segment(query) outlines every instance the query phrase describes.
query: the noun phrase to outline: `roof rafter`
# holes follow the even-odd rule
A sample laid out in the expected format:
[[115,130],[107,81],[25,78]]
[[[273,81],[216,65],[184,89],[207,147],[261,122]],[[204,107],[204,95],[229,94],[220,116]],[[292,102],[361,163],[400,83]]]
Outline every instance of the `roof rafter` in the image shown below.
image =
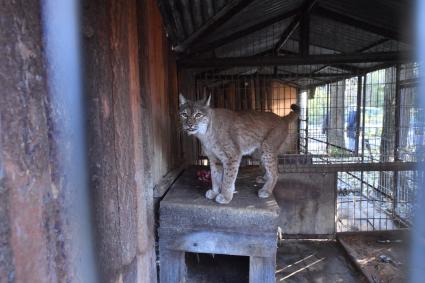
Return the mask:
[[299,12],[299,8],[286,12],[277,16],[258,23],[241,30],[233,33],[225,37],[221,38],[209,43],[197,46],[194,46],[193,50],[189,50],[189,54],[206,52],[224,45],[255,32],[283,20],[291,17],[295,15]]
[[401,36],[399,32],[395,31],[385,28],[377,26],[360,19],[333,11],[320,6],[317,6],[313,9],[313,13],[320,16],[358,28],[387,38],[392,39],[399,41],[403,41]]
[[288,40],[304,19],[310,12],[314,5],[316,4],[317,0],[305,0],[305,2],[303,3],[299,13],[298,14],[292,21],[289,25],[283,32],[280,38],[276,44],[274,48],[275,53],[276,53],[285,45]]
[[318,84],[314,84],[307,87],[309,88],[312,88],[325,85],[325,84],[329,84],[337,82],[342,80],[343,79],[348,79],[352,77],[359,76],[363,76],[371,72],[392,67],[396,65],[396,62],[386,62],[388,63],[383,63],[372,67],[366,68],[361,68],[362,72],[360,72],[355,74],[351,74],[347,75],[345,78],[340,78],[328,80]]
[[233,0],[219,11],[213,16],[201,27],[190,35],[181,43],[176,46],[175,49],[178,52],[183,52],[187,50],[195,41],[201,39],[207,34],[212,32],[246,7],[254,0]]
[[176,43],[178,39],[177,30],[176,32],[175,28],[172,23],[171,18],[172,17],[170,13],[167,8],[167,5],[163,2],[166,2],[163,0],[157,0],[157,2],[165,27],[167,33],[173,43]]

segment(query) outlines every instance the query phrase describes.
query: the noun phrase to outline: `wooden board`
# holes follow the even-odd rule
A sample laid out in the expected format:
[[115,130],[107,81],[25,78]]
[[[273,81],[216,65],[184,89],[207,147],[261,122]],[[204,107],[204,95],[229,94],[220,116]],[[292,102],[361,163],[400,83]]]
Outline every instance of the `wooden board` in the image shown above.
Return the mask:
[[249,235],[237,233],[196,230],[163,229],[159,229],[160,244],[161,248],[198,253],[224,254],[244,256],[271,257],[275,256],[277,245],[277,238],[276,233],[265,233],[260,235]]

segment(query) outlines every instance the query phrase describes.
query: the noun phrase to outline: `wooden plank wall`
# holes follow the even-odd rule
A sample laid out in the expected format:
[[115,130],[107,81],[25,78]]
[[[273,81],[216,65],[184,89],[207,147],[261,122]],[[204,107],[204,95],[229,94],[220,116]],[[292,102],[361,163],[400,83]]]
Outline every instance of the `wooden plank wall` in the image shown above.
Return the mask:
[[170,51],[156,2],[152,0],[85,0],[83,6],[85,63],[86,67],[86,86],[89,120],[88,132],[89,136],[90,182],[93,197],[99,264],[102,282],[156,282],[156,263],[154,244],[155,227],[154,220],[153,189],[163,176],[181,162],[181,149],[174,118],[177,107],[177,89],[175,61]]
[[42,42],[41,2],[37,1],[18,0],[2,2],[0,6],[0,78],[0,230],[0,282],[41,282],[70,281],[66,259],[70,256],[66,248],[66,240],[62,235],[64,227],[61,216],[63,205],[63,187],[52,180],[56,168],[54,158],[51,154],[52,144],[49,135],[50,129],[47,79]]
[[[207,93],[202,91],[196,84],[194,73],[193,71],[185,69],[178,69],[178,92],[183,94],[187,98],[191,99],[195,99],[204,97]],[[186,162],[190,164],[196,164],[199,150],[199,144],[195,137],[189,136],[182,132],[181,137],[183,152],[184,157]]]
[[[200,99],[210,94],[212,95],[212,99],[211,103],[213,108],[225,108],[237,111],[255,110],[256,111],[271,111],[281,116],[287,115],[290,111],[290,105],[297,102],[297,89],[287,85],[279,81],[255,77],[248,81],[235,79],[234,81],[229,81],[217,82],[211,85],[207,84],[202,80],[198,82],[194,79],[195,76],[193,71],[181,69],[180,74],[179,87],[186,96]],[[185,143],[185,152],[186,160],[191,163],[196,163],[198,156],[204,156],[199,143],[194,137],[184,137]],[[281,153],[296,153],[298,136],[297,135],[298,126],[294,124],[291,128],[291,147],[286,149]]]
[[182,157],[180,141],[176,125],[177,99],[177,70],[174,55],[170,49],[165,35],[164,28],[161,16],[155,1],[149,0],[146,9],[146,13],[148,29],[146,31],[147,38],[145,38],[148,61],[141,64],[142,72],[147,72],[149,75],[149,83],[150,91],[146,94],[151,96],[150,101],[151,105],[153,137],[152,146],[153,144],[152,177],[154,183],[158,183],[163,176],[175,167]]
[[[177,74],[174,57],[170,51],[155,0],[82,0],[82,32],[88,136],[89,182],[96,234],[97,255],[101,282],[156,282],[156,261],[154,245],[154,229],[153,188],[166,173],[182,162],[181,144],[175,121],[177,106]],[[69,194],[72,190],[67,183],[68,174],[59,169],[61,163],[67,160],[57,152],[58,136],[55,122],[58,118],[48,93],[46,64],[43,41],[41,1],[18,0],[5,2],[0,8],[0,58],[2,62],[0,69],[0,188],[0,282],[65,282],[78,280],[70,263],[74,252],[69,243],[71,235],[66,220]]]

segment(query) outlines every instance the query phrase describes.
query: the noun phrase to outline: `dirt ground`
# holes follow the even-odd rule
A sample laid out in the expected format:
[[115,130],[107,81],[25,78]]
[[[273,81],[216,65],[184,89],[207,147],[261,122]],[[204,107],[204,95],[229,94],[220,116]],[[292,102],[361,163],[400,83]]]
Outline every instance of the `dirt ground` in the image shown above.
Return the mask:
[[[367,282],[364,276],[358,272],[348,259],[344,249],[343,251],[336,241],[315,241],[293,240],[285,240],[280,243],[277,256],[276,278],[276,282],[289,282],[298,283],[309,282],[326,283],[330,282],[357,283]],[[238,257],[219,255],[214,256],[205,254],[187,254],[188,276],[188,282],[193,283],[230,283],[248,282],[249,261],[248,257]]]
[[402,283],[407,282],[407,276],[406,271],[408,252],[409,251],[407,234],[402,232],[384,231],[379,232],[366,233],[360,233],[343,235],[339,235],[338,239],[349,255],[363,272],[370,282],[378,283],[382,282],[389,283]]

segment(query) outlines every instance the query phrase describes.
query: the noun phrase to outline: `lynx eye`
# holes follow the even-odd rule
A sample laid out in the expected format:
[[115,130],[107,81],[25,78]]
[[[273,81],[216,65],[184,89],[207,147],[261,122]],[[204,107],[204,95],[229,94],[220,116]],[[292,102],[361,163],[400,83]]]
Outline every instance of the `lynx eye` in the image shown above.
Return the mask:
[[203,115],[204,114],[198,113],[195,115],[195,118],[201,118]]
[[183,112],[184,113],[180,113],[180,114],[183,118],[187,118],[188,117],[187,113]]

